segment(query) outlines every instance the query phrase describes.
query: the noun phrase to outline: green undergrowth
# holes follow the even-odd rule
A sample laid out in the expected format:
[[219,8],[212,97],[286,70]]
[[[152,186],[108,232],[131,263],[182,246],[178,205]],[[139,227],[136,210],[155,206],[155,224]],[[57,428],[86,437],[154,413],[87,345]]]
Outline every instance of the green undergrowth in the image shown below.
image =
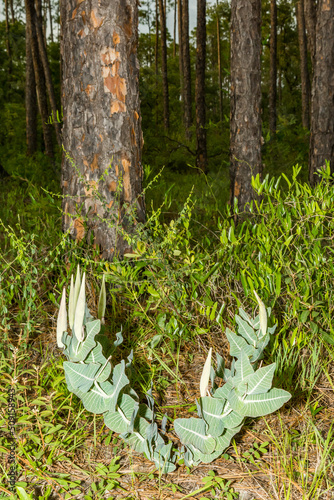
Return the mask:
[[[307,404],[315,445],[326,450],[326,461],[333,453],[323,435],[316,432],[316,416],[327,409],[327,403],[314,393],[318,382],[332,384],[334,333],[331,320],[333,314],[334,266],[333,236],[334,232],[334,187],[328,171],[324,171],[322,181],[314,189],[299,181],[297,166],[290,177],[266,178],[262,184],[255,178],[254,187],[262,196],[261,202],[253,205],[249,217],[238,214],[240,222],[236,225],[228,207],[217,204],[218,194],[215,185],[209,204],[195,188],[191,194],[178,182],[177,200],[184,193],[182,206],[173,201],[173,188],[169,193],[164,182],[158,196],[147,191],[148,220],[131,239],[133,253],[122,261],[102,262],[85,242],[77,243],[61,233],[61,200],[55,183],[42,190],[37,180],[22,176],[2,181],[0,213],[1,235],[0,292],[1,368],[5,375],[1,387],[1,397],[5,401],[8,384],[21,384],[20,415],[28,413],[31,424],[22,421],[22,440],[27,439],[29,429],[37,438],[28,442],[34,449],[27,455],[35,457],[31,470],[37,482],[43,480],[48,465],[41,452],[47,447],[51,465],[62,455],[72,460],[71,432],[78,434],[78,449],[89,435],[99,436],[94,417],[85,412],[76,397],[71,398],[66,388],[60,361],[52,350],[60,292],[79,263],[87,278],[87,301],[92,314],[96,316],[100,278],[105,275],[107,290],[106,334],[112,338],[122,327],[124,339],[121,356],[125,358],[133,348],[137,374],[136,389],[146,392],[152,381],[156,392],[163,395],[170,385],[182,380],[181,361],[191,362],[199,346],[204,356],[209,347],[223,349],[227,344],[223,333],[227,327],[234,329],[234,316],[239,307],[251,312],[257,305],[252,290],[257,291],[264,303],[272,309],[269,327],[278,324],[267,350],[265,362],[276,362],[275,385],[292,392],[292,406],[303,401]],[[47,429],[51,415],[54,428],[66,419],[71,423],[71,431],[66,426],[56,433]],[[287,462],[286,466],[292,481],[307,485],[301,473],[300,482]],[[63,477],[67,489],[75,491],[78,486],[69,478]],[[13,353],[16,346],[22,361],[13,362]],[[29,390],[23,389],[24,379],[31,380]],[[273,430],[276,441],[276,449],[283,445]],[[35,366],[28,363],[27,351]],[[35,406],[42,412],[31,413]],[[45,350],[45,342],[51,350]]]

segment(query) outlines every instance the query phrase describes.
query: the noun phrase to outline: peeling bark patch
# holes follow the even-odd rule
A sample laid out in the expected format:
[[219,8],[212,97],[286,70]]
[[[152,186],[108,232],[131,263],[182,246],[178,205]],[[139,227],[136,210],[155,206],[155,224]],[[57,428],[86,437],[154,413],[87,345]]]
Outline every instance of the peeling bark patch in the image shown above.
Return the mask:
[[97,152],[94,156],[93,162],[91,163],[90,167],[92,172],[93,172],[98,169],[99,165],[98,164],[98,159],[99,155]]
[[114,31],[113,36],[113,41],[114,45],[116,45],[120,43],[120,38],[118,34]]
[[135,131],[133,127],[131,129],[131,144],[135,146],[137,146],[136,139]]
[[[90,187],[89,188],[85,187],[84,189],[85,191],[85,195],[88,196],[92,196],[95,190],[96,192],[98,188],[98,183],[95,181],[90,181],[89,184]],[[96,210],[96,205],[95,208]]]
[[130,179],[129,168],[131,164],[127,159],[123,159],[122,162],[123,167],[124,171],[123,183],[124,195],[124,199],[129,202],[131,199],[131,186]]
[[117,178],[119,175],[119,170],[118,165],[115,165],[115,171]]
[[109,192],[115,192],[116,190],[116,183],[117,182],[113,181],[109,183],[108,188]]
[[95,9],[93,9],[90,14],[91,20],[94,28],[96,29],[100,28],[104,21],[105,17],[99,18],[96,16]]
[[76,16],[78,9],[78,7],[76,7],[73,12],[72,15],[71,19],[74,20]]
[[119,60],[120,53],[113,48],[107,47],[103,50],[105,51],[101,53],[101,58],[102,62],[106,65],[114,64],[115,60]]
[[95,86],[93,85],[88,84],[85,90],[85,91],[88,97],[90,95],[91,91],[95,89]]
[[117,100],[112,100],[111,103],[110,111],[111,116],[115,113],[124,112],[126,111],[126,107],[124,103]]
[[136,122],[139,118],[139,115],[137,111],[136,112],[135,110],[134,115]]
[[107,206],[107,207],[109,210],[112,206],[114,202],[112,199]]
[[83,224],[82,219],[78,218],[74,220],[74,236],[77,241],[81,241],[84,237],[85,233],[84,225]]
[[118,76],[118,75],[113,77],[109,75],[105,78],[104,79],[104,88],[105,92],[109,92],[114,96],[120,101],[124,103],[125,101],[125,97],[127,92],[125,79]]
[[329,11],[331,10],[330,1],[331,0],[325,0],[325,2],[324,2],[322,10],[325,11]]
[[235,180],[234,189],[234,196],[237,197],[239,196],[240,192],[240,184],[236,181]]

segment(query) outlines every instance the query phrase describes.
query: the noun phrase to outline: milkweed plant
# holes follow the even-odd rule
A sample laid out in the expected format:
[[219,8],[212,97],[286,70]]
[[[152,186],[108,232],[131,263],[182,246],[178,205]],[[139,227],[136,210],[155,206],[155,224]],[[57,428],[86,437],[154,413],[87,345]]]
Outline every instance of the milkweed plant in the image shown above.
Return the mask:
[[[200,398],[196,402],[198,418],[177,418],[174,422],[174,429],[181,443],[181,449],[176,449],[174,443],[165,438],[167,415],[162,419],[159,431],[155,416],[155,404],[151,388],[146,395],[147,404],[143,403],[131,385],[131,376],[133,356],[132,350],[127,359],[114,366],[112,362],[115,350],[123,341],[122,331],[116,334],[116,339],[112,344],[103,333],[103,327],[106,304],[105,278],[103,277],[98,306],[98,319],[93,318],[86,304],[85,289],[85,272],[82,277],[78,266],[75,282],[72,274],[67,311],[66,304],[66,289],[63,290],[57,323],[57,343],[67,358],[63,365],[68,389],[80,398],[86,410],[98,414],[103,414],[105,425],[120,436],[133,450],[143,453],[163,473],[173,472],[177,462],[190,466],[211,462],[220,456],[229,447],[231,440],[241,429],[246,417],[259,417],[274,412],[290,399],[291,395],[282,389],[271,388],[276,365],[258,367],[259,361],[276,327],[267,328],[267,318],[271,312],[254,291],[259,307],[259,315],[253,319],[241,308],[236,316],[237,334],[226,328],[226,335],[230,345],[230,353],[233,359],[230,369],[225,368],[224,359],[216,353],[216,368],[212,368],[212,349],[210,348],[199,384]],[[72,333],[68,334],[68,322]],[[211,380],[211,391],[208,386]]]

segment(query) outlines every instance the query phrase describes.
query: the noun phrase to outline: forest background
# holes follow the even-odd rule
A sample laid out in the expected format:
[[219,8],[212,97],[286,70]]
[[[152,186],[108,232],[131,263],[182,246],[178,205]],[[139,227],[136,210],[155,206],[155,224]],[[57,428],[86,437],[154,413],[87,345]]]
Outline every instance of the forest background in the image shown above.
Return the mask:
[[[329,166],[313,188],[308,185],[310,140],[310,87],[307,100],[303,100],[302,67],[312,81],[313,62],[309,47],[303,60],[301,43],[307,39],[297,20],[300,1],[277,0],[276,103],[272,99],[271,15],[274,1],[262,1],[261,66],[262,165],[264,182],[254,181],[253,187],[263,199],[253,214],[239,225],[234,222],[230,197],[230,2],[220,1],[208,3],[205,17],[206,31],[205,97],[207,146],[207,165],[199,169],[196,130],[196,27],[189,33],[191,121],[186,120],[182,90],[184,78],[180,69],[177,1],[165,1],[170,28],[166,33],[169,121],[166,127],[166,97],[162,55],[164,51],[158,2],[141,0],[138,54],[140,66],[140,98],[144,144],[142,157],[147,221],[133,241],[133,256],[114,262],[104,262],[87,241],[73,241],[62,232],[61,149],[56,124],[62,121],[60,94],[61,80],[59,26],[59,2],[52,0],[38,2],[57,113],[46,99],[48,114],[36,121],[36,136],[29,142],[26,126],[27,69],[26,6],[22,0],[1,1],[0,44],[0,179],[1,268],[0,281],[1,335],[2,402],[7,403],[8,383],[18,390],[17,464],[19,473],[16,484],[34,498],[128,498],[215,498],[253,498],[315,499],[330,498],[334,487],[333,413],[334,334],[331,320],[334,300],[333,214],[334,192]],[[108,297],[106,323],[111,336],[122,327],[126,334],[121,356],[133,349],[137,374],[136,384],[144,394],[153,382],[161,416],[166,409],[171,419],[192,410],[203,363],[210,346],[228,358],[228,344],[224,335],[225,327],[234,328],[238,306],[252,313],[256,306],[253,289],[272,310],[271,323],[279,326],[269,345],[264,362],[276,362],[275,385],[291,392],[293,397],[288,406],[270,418],[251,421],[220,460],[191,474],[185,466],[168,480],[123,446],[105,427],[100,417],[86,413],[79,400],[68,393],[55,340],[55,327],[62,286],[67,284],[78,263],[87,271],[90,309],[96,316],[98,291],[102,274],[106,276]],[[4,461],[0,491],[4,498],[8,498],[8,467]],[[5,435],[0,444],[3,457],[8,456],[10,440]],[[7,427],[5,411],[1,415],[1,426]]]

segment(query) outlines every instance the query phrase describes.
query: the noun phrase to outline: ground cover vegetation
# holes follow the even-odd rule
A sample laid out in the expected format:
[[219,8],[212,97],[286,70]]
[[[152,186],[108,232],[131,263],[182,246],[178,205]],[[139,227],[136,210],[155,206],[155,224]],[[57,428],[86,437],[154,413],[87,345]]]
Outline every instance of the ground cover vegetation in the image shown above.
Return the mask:
[[[68,233],[62,233],[62,194],[59,187],[61,152],[56,146],[53,160],[47,156],[41,120],[37,125],[37,145],[35,154],[26,157],[24,85],[26,73],[25,10],[22,1],[4,1],[9,21],[0,21],[0,240],[0,370],[0,429],[0,498],[14,498],[9,489],[8,458],[13,440],[10,436],[7,409],[9,387],[14,387],[16,408],[15,447],[18,499],[185,498],[326,499],[334,496],[333,384],[334,331],[331,320],[334,306],[333,206],[334,198],[333,180],[329,165],[322,171],[320,182],[311,188],[307,182],[309,130],[302,126],[302,104],[298,39],[294,2],[278,1],[278,50],[277,129],[274,136],[270,130],[270,2],[262,1],[262,123],[264,176],[253,178],[252,187],[259,195],[246,218],[237,224],[238,206],[227,204],[229,197],[229,3],[220,1],[207,7],[207,38],[206,89],[208,170],[197,174],[195,124],[187,131],[180,94],[179,46],[173,33],[167,32],[167,64],[169,88],[169,131],[164,126],[163,76],[160,67],[160,34],[154,2],[141,1],[140,20],[145,29],[140,35],[139,51],[145,200],[147,212],[146,223],[139,223],[135,234],[126,235],[133,251],[122,260],[103,261],[88,240],[73,241]],[[154,410],[160,431],[163,423],[167,437],[172,443],[171,455],[180,447],[180,437],[173,429],[173,423],[196,416],[203,367],[209,353],[220,354],[230,370],[232,360],[227,332],[238,329],[236,315],[241,307],[251,319],[259,313],[254,290],[271,311],[267,326],[274,331],[264,352],[263,366],[274,365],[273,386],[288,392],[293,396],[278,412],[262,417],[248,418],[220,457],[208,464],[178,463],[176,470],[167,475],[159,455],[153,464],[106,426],[103,415],[88,412],[80,399],[68,389],[63,357],[56,342],[56,327],[63,286],[68,288],[79,264],[86,277],[86,301],[92,316],[97,319],[101,280],[105,279],[106,297],[103,331],[111,346],[122,331],[123,341],[114,353],[113,364],[120,367],[132,360],[131,386],[142,404],[154,398]],[[58,2],[44,2],[43,19],[47,25],[47,51],[58,107],[61,111],[58,26],[59,20]],[[190,35],[191,101],[195,117],[195,31]],[[174,2],[167,1],[167,13],[175,8]],[[55,29],[51,36],[49,14]]]

